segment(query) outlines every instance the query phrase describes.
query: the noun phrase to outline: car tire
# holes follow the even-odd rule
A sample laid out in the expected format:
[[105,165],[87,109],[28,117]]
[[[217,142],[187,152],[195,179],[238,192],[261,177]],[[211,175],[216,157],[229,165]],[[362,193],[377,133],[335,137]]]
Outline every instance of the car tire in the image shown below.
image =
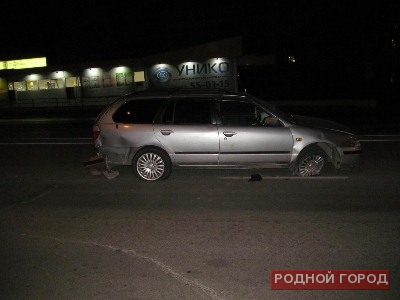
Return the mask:
[[168,178],[171,172],[171,161],[169,157],[166,153],[161,150],[154,148],[146,148],[137,152],[134,158],[132,165],[134,173],[138,179],[145,181],[154,181],[163,180]]
[[311,148],[304,149],[299,155],[297,159],[294,174],[301,177],[318,176],[322,171],[327,163],[328,159],[327,155],[321,148],[317,147],[309,147]]

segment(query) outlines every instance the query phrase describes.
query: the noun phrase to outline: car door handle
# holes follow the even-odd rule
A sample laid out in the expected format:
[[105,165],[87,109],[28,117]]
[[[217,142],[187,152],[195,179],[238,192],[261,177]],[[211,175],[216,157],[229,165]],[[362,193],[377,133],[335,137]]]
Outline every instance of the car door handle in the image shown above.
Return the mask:
[[236,132],[226,131],[224,131],[223,134],[227,137],[233,137],[231,136],[236,135]]
[[174,132],[171,130],[160,130],[161,134],[164,135],[169,135]]

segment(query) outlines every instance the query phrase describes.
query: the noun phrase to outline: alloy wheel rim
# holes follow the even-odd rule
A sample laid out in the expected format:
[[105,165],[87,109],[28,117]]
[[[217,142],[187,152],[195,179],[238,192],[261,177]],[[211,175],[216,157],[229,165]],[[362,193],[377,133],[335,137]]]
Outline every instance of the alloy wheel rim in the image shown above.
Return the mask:
[[137,169],[138,173],[143,179],[148,180],[156,180],[160,178],[161,178],[165,171],[165,164],[163,159],[158,155],[154,153],[145,153],[138,159],[137,164]]
[[319,175],[325,163],[325,160],[323,156],[319,155],[312,155],[307,157],[303,160],[301,162],[299,165],[298,171],[301,176],[312,176]]

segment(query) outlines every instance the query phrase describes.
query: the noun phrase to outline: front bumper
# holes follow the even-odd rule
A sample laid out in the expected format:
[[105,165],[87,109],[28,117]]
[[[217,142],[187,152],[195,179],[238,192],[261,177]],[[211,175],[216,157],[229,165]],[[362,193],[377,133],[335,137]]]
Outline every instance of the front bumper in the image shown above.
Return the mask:
[[341,167],[346,166],[352,166],[356,165],[359,161],[362,153],[362,150],[360,149],[353,149],[351,150],[344,150],[341,156]]

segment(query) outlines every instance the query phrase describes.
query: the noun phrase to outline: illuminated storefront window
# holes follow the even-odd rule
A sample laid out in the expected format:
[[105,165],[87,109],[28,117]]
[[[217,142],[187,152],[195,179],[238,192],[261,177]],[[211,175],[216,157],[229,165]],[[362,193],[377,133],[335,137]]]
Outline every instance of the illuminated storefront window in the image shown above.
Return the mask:
[[19,82],[14,82],[14,89],[17,91],[26,91],[27,88],[26,81],[21,81]]
[[111,79],[111,75],[107,74],[108,75],[103,75],[103,86],[106,87],[111,87],[112,85]]
[[125,84],[125,74],[123,73],[117,73],[116,76],[117,86],[124,86]]
[[90,87],[93,88],[99,88],[100,86],[99,81],[99,77],[97,76],[93,76],[91,77],[90,78]]
[[144,82],[145,80],[144,71],[137,71],[139,72],[134,72],[134,81],[137,82]]
[[66,87],[75,87],[80,86],[80,82],[79,77],[67,77],[66,80]]
[[61,79],[47,79],[39,80],[39,88],[40,90],[49,89],[60,89],[64,88],[64,79],[60,78]]
[[36,80],[32,81],[28,81],[27,83],[27,87],[29,91],[39,90],[38,89],[38,81]]

